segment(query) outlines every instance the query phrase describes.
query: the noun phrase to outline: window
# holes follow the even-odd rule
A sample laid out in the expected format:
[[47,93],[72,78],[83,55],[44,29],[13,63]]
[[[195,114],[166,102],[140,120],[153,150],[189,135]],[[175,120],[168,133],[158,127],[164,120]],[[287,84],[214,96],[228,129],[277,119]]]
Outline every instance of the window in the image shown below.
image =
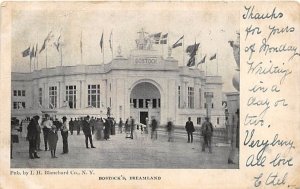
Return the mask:
[[100,85],[88,85],[88,106],[91,106],[96,108],[100,108]]
[[148,108],[148,105],[150,101],[150,99],[146,99],[145,104],[146,108]]
[[217,119],[217,124],[219,124],[219,116]]
[[39,88],[39,104],[42,106],[43,105],[42,100],[43,99],[42,96],[43,98],[42,94],[43,96],[42,89],[43,88]]
[[143,108],[145,106],[143,104],[144,100],[145,99],[139,99],[139,108]]
[[111,97],[109,98],[110,102],[110,108],[112,105]]
[[178,87],[178,108],[180,108],[181,104],[180,105],[180,101],[181,95],[180,97],[181,90],[179,85]]
[[212,102],[211,108],[214,108],[214,104]]
[[13,96],[21,96],[25,97],[26,96],[25,91],[26,90],[13,90]]
[[197,117],[197,125],[201,125],[201,117]]
[[49,89],[49,108],[57,108],[57,86],[50,86]]
[[25,102],[13,102],[13,109],[25,109],[26,107]]
[[157,99],[152,99],[152,106],[153,108],[157,108]]
[[137,99],[133,99],[133,107],[136,108],[137,108]]
[[194,108],[194,88],[192,87],[188,87],[188,108],[194,109],[192,108]]
[[158,100],[158,108],[162,107],[161,106],[161,103],[159,98]]
[[72,109],[76,109],[76,85],[69,85],[71,86],[66,86],[66,100],[68,103],[70,108]]

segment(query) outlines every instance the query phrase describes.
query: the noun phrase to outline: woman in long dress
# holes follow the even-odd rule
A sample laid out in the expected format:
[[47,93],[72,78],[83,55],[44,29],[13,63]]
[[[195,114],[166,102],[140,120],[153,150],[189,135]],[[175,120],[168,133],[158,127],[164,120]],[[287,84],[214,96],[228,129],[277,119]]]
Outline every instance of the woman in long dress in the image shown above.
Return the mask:
[[56,127],[55,125],[52,125],[51,130],[49,132],[48,136],[48,140],[49,148],[51,152],[51,158],[57,158],[56,154],[55,156],[56,150],[56,149],[58,138]]
[[96,122],[95,123],[96,135],[95,133],[96,137],[96,140],[104,140],[104,135],[103,131],[104,125],[102,118],[97,118]]

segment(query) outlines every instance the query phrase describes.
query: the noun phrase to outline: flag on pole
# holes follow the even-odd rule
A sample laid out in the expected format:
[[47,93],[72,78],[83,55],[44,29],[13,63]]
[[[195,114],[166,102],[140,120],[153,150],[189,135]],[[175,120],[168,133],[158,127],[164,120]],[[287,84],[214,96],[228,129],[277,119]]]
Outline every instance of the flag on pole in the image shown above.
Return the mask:
[[29,55],[30,53],[30,47],[27,48],[27,49],[22,52],[22,56],[25,57]]
[[57,41],[53,43],[59,53],[60,40],[61,36],[62,35],[60,35],[57,40]]
[[159,44],[160,42],[161,32],[159,33],[157,33],[149,35],[150,39],[151,37],[154,42],[154,44]]
[[52,34],[51,36],[52,32],[53,31],[50,31],[47,36],[44,40],[43,44],[39,52],[40,54],[46,47],[46,43],[49,42],[52,37],[54,37]]
[[190,54],[190,56],[195,56],[200,44],[201,43],[197,43],[196,45],[196,41],[194,45],[192,45],[188,46],[186,50],[186,52]]
[[112,50],[112,35],[113,35],[111,30],[109,41],[111,52]]
[[100,40],[100,42],[101,54],[103,50],[103,32]]
[[172,48],[176,48],[180,46],[182,46],[182,41],[184,37],[184,35],[176,41],[177,42],[173,44],[172,47]]
[[190,58],[187,65],[189,67],[195,66],[195,56],[194,56],[190,57]]
[[201,64],[205,63],[206,55],[202,58],[202,59],[197,65],[197,67],[200,63]]
[[213,60],[216,59],[216,53],[212,56],[211,56],[209,60]]
[[160,44],[167,44],[167,40],[168,34],[167,32],[166,34],[162,35],[162,37],[160,41]]

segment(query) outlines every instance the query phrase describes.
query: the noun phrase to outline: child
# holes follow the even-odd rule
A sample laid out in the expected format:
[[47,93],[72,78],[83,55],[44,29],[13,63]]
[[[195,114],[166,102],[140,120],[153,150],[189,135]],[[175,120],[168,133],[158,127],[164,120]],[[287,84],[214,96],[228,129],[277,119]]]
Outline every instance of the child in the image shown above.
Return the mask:
[[51,152],[51,158],[57,158],[55,154],[56,153],[56,149],[58,138],[57,132],[56,130],[56,126],[54,125],[52,125],[50,132],[49,130],[48,140],[49,148]]

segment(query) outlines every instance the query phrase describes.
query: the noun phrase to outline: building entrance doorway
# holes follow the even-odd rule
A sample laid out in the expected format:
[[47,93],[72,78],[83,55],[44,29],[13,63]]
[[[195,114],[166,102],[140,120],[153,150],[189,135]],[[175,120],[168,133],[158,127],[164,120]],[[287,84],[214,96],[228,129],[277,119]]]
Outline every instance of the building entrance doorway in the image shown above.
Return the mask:
[[140,112],[140,123],[141,123],[145,125],[146,125],[146,119],[148,116],[148,112]]
[[134,86],[131,91],[130,98],[130,116],[132,116],[136,121],[138,123],[146,124],[146,119],[147,117],[150,121],[153,116],[157,119],[156,120],[160,121],[161,101],[161,95],[159,89],[153,84],[149,82],[141,82]]

